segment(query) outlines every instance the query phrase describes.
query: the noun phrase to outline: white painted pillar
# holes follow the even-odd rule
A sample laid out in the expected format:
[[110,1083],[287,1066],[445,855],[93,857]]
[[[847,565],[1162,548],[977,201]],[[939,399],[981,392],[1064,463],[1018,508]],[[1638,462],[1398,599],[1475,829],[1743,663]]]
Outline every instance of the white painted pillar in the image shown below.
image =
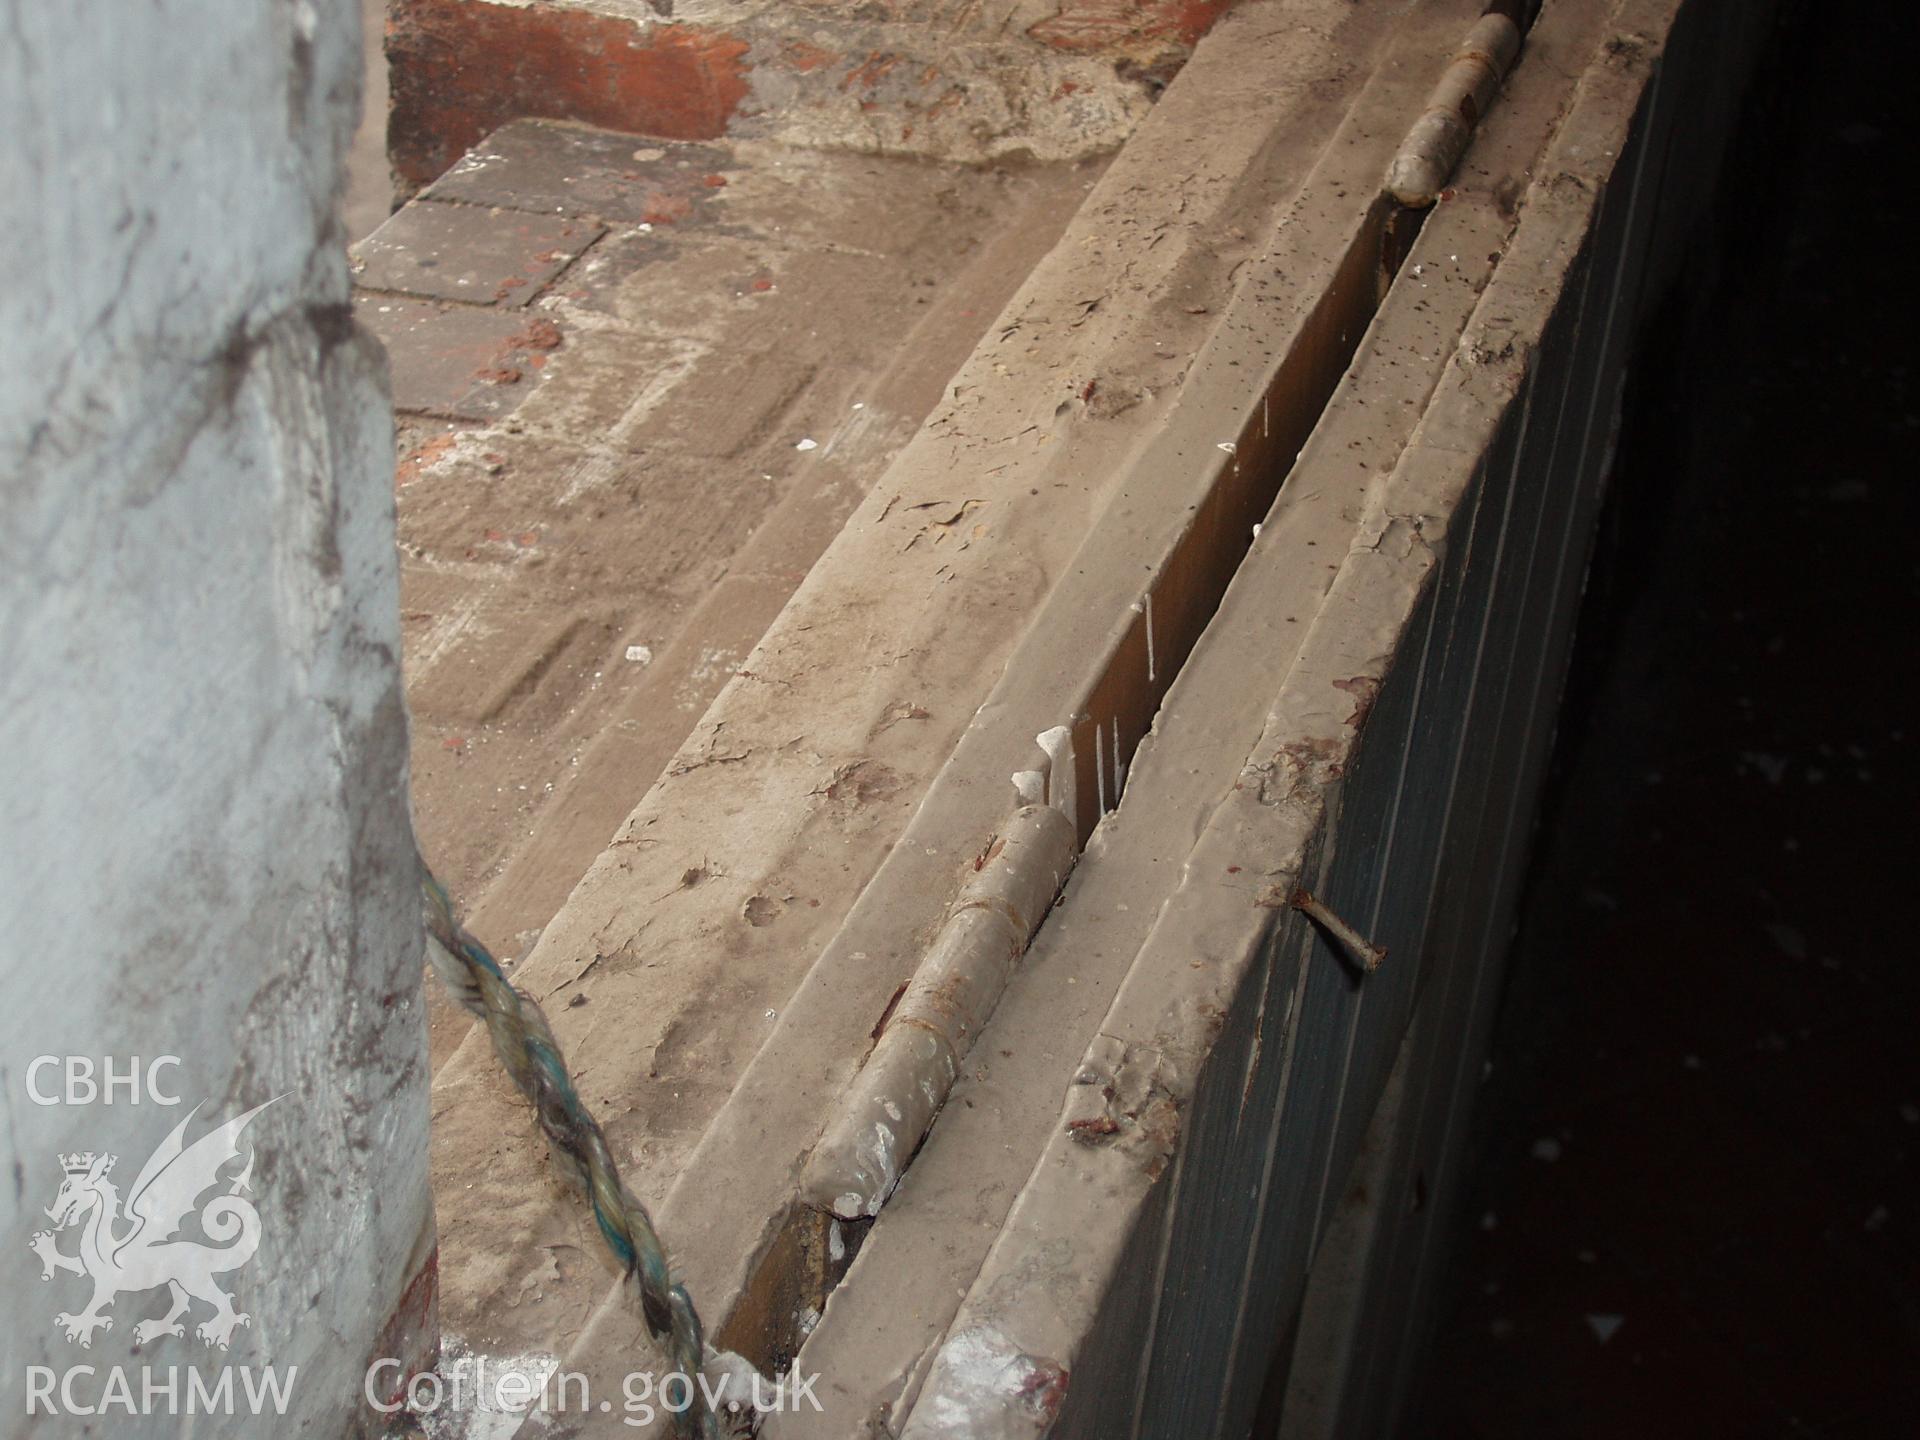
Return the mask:
[[[358,108],[361,64],[356,0],[0,0],[0,746],[0,1295],[0,1436],[79,1434],[85,1426],[118,1436],[344,1435],[364,1418],[366,1368],[382,1355],[417,1361],[434,1342],[433,1246],[418,886],[409,818],[385,360],[353,326],[335,198]],[[222,1155],[190,1150],[135,1202],[142,1170],[184,1120],[187,1145],[268,1101]],[[189,1291],[179,1336],[157,1332],[173,1278]],[[85,1241],[103,1207],[117,1209],[119,1250]],[[284,1399],[258,1391],[271,1364]]]

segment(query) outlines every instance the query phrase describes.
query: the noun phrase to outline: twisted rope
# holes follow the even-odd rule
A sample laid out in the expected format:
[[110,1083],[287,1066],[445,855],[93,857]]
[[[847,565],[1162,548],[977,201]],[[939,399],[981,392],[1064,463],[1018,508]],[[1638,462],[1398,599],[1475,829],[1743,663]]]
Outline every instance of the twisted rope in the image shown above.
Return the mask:
[[602,1130],[580,1099],[567,1071],[562,1052],[539,1005],[512,986],[489,951],[455,921],[449,895],[436,879],[423,871],[427,930],[437,944],[430,952],[434,967],[463,1006],[486,1022],[494,1050],[519,1090],[531,1100],[557,1166],[571,1185],[590,1199],[598,1228],[626,1276],[638,1286],[645,1325],[692,1387],[691,1407],[673,1413],[676,1434],[701,1440],[721,1440],[720,1423],[707,1404],[698,1382],[705,1351],[700,1321],[685,1287],[671,1279],[666,1254],[645,1208],[623,1185]]

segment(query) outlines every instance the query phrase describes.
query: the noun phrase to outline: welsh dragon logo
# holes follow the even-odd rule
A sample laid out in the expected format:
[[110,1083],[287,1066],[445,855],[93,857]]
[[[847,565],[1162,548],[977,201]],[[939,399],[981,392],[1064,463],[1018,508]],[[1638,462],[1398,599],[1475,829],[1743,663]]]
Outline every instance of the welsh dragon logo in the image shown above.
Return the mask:
[[[123,1207],[117,1186],[108,1179],[118,1157],[90,1152],[60,1156],[65,1177],[47,1214],[59,1231],[82,1226],[77,1252],[68,1255],[57,1248],[55,1231],[41,1230],[29,1241],[48,1282],[62,1271],[91,1278],[94,1292],[84,1311],[54,1316],[67,1339],[89,1349],[95,1330],[112,1330],[113,1319],[103,1313],[120,1295],[167,1287],[171,1301],[165,1315],[136,1323],[132,1338],[141,1345],[165,1335],[180,1337],[194,1299],[213,1307],[213,1314],[196,1326],[195,1335],[210,1346],[227,1349],[235,1329],[250,1322],[213,1278],[244,1266],[256,1253],[260,1232],[260,1214],[241,1193],[250,1189],[252,1153],[225,1191],[200,1203],[201,1196],[221,1182],[221,1170],[240,1157],[239,1137],[272,1099],[185,1145],[182,1138],[198,1106],[162,1141],[134,1179]],[[208,1242],[176,1237],[185,1222],[194,1216]]]

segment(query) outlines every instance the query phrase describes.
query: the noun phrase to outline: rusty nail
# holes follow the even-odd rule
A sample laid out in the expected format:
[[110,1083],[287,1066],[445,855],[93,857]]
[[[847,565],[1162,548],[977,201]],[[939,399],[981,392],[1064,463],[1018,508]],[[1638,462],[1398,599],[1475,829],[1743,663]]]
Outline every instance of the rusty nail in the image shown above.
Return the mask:
[[1370,944],[1362,935],[1303,887],[1296,887],[1292,893],[1289,903],[1326,932],[1364,973],[1373,974],[1387,957],[1387,949]]

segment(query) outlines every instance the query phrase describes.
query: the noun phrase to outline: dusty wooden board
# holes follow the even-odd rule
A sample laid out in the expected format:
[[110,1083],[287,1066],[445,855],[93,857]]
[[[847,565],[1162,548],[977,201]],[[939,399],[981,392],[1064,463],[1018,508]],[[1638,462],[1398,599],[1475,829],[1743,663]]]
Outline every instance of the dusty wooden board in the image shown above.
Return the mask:
[[[362,292],[358,305],[378,324],[421,318],[429,333],[391,355],[400,405],[462,417],[459,424],[406,417],[397,477],[417,823],[427,859],[467,907],[473,931],[510,961],[521,959],[900,446],[1030,260],[1053,240],[1098,167],[951,174],[926,165],[801,155],[745,144],[727,148],[725,197],[674,224],[618,226],[585,251],[523,312]],[[877,190],[885,194],[893,227],[860,254],[836,243]],[[469,1019],[430,989],[436,1062],[457,1046]],[[541,125],[513,127],[532,164]],[[506,224],[529,212],[465,207]],[[633,170],[632,137],[618,137],[618,165]],[[491,176],[491,199],[517,199],[503,177]],[[519,374],[510,384],[475,376],[506,365]],[[651,168],[679,173],[668,145]],[[719,150],[691,146],[704,170]],[[577,154],[567,173],[594,178]]]
[[[1178,1151],[1145,1120],[1096,1150],[1058,1134],[1039,1161],[936,1361],[907,1435],[1011,1433],[1025,1400],[1004,1390],[1005,1381],[1059,1373],[1046,1395],[1056,1434],[1189,1433],[1198,1414],[1219,1434],[1242,1434],[1264,1375],[1255,1373],[1292,1318],[1313,1246],[1381,1092],[1422,977],[1441,960],[1483,986],[1513,881],[1512,827],[1524,821],[1538,751],[1519,744],[1517,715],[1538,712],[1536,678],[1564,652],[1564,610],[1524,604],[1532,576],[1550,593],[1571,568],[1561,560],[1599,485],[1606,444],[1588,425],[1551,491],[1553,431],[1533,421],[1568,389],[1587,413],[1611,414],[1606,368],[1547,370],[1540,344],[1580,323],[1584,246],[1609,243],[1599,197],[1614,185],[1631,197],[1635,170],[1614,171],[1672,7],[1634,7],[1616,22],[1635,44],[1602,48],[1452,369],[1344,561],[1318,625],[1289,677],[1250,775],[1271,791],[1266,805],[1238,792],[1220,807],[1102,1027],[1102,1046],[1121,1045],[1127,1067],[1150,1069],[1180,1113]],[[1271,927],[1193,880],[1250,851],[1263,854],[1277,886],[1306,882],[1390,949],[1388,965],[1363,983],[1291,912]],[[1147,1220],[1161,1237],[1154,1264],[1139,1265]],[[1448,774],[1445,799],[1422,777]],[[1371,705],[1351,704],[1358,679]]]
[[[976,1049],[977,1057],[797,1361],[841,1407],[829,1416],[780,1416],[767,1432],[784,1438],[833,1433],[837,1419],[885,1405],[897,1416],[911,1400],[930,1349],[1059,1120],[1058,1103],[1113,994],[1192,849],[1198,819],[1234,784],[1336,567],[1316,555],[1343,556],[1372,479],[1392,467],[1409,433],[1372,416],[1418,411],[1432,391],[1513,221],[1493,198],[1496,174],[1484,176],[1422,231],[1398,283],[1369,329],[1331,407],[1314,433],[1231,587],[1232,621],[1211,627],[1177,679],[1134,763],[1124,804],[1103,821],[1073,882]],[[1544,73],[1489,130],[1489,165],[1529,164],[1544,143],[1565,98],[1562,81]],[[1341,137],[1310,184],[1329,191],[1352,187],[1388,154]],[[1373,108],[1423,94],[1417,67],[1382,65],[1408,75],[1377,82],[1377,93],[1348,120],[1348,133],[1388,135]],[[1268,883],[1244,859],[1199,882],[1252,897]],[[1139,471],[1162,475],[1186,443],[1175,424]],[[1261,406],[1257,368],[1241,385],[1237,403],[1260,421],[1280,406],[1273,395]],[[1282,252],[1249,269],[1246,284],[1258,287],[1272,268],[1294,274],[1306,268]],[[1455,21],[1436,17],[1433,33],[1402,37],[1403,53],[1422,54]],[[1285,1073],[1268,1065],[1260,1071],[1263,1086]],[[1233,458],[1248,462],[1256,447],[1244,445]]]
[[[984,787],[961,787],[913,822],[929,842],[894,848],[928,785],[974,718],[1037,600],[1063,575],[1129,458],[1157,431],[1171,390],[1218,323],[1238,266],[1258,252],[1275,205],[1291,195],[1352,96],[1344,74],[1355,45],[1373,43],[1385,21],[1324,0],[1253,6],[1229,25],[1212,85],[1176,86],[1085,205],[1050,262],[1032,277],[949,386],[945,401],[850,522],[636,812],[517,973],[539,995],[586,994],[587,1003],[556,1009],[558,1027],[617,1148],[701,1303],[724,1316],[783,1212],[807,1137],[780,1122],[788,1107],[810,1107],[815,1127],[956,878],[990,832],[1035,726],[1010,725]],[[548,1243],[583,1245],[567,1203],[542,1188],[539,1151],[478,1050],[454,1056],[440,1078],[440,1150],[454,1178],[442,1228],[450,1291],[527,1345],[568,1345],[590,1277],[574,1270],[526,1304],[513,1263]],[[847,984],[819,990],[831,1007],[802,1074],[782,1074],[769,1111],[744,1103],[705,1156],[695,1146],[763,1039],[788,1020],[792,990],[831,935]],[[639,1327],[616,1305],[575,1355],[631,1369]],[[848,924],[852,900],[891,849],[903,901]],[[1208,129],[1217,163],[1198,173],[1188,164],[1195,125]],[[775,907],[776,923],[755,927],[746,913],[757,897]],[[1225,95],[1241,122],[1222,135],[1213,106]]]

